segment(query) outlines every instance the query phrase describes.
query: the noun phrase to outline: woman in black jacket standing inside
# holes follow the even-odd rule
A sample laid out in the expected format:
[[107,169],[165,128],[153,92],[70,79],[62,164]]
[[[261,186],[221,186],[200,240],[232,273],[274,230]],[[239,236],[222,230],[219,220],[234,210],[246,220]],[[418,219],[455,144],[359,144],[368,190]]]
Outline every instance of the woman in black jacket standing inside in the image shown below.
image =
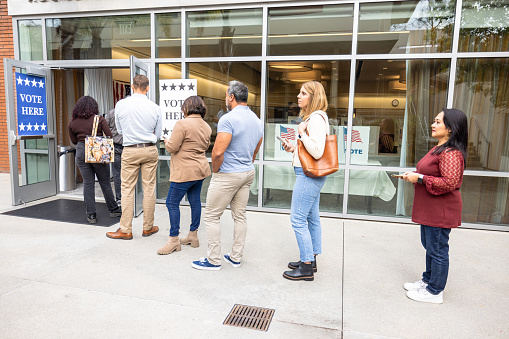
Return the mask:
[[[98,106],[96,100],[89,96],[83,96],[78,101],[74,107],[72,117],[68,127],[71,141],[76,145],[76,163],[82,175],[84,184],[84,199],[86,206],[87,221],[92,224],[97,223],[95,200],[95,177],[97,176],[102,191],[108,208],[110,212],[110,217],[121,217],[121,209],[116,202],[113,193],[110,182],[110,177],[109,164],[103,163],[85,163],[85,140],[86,136],[91,135],[95,116],[99,115]],[[97,128],[97,135],[105,135],[111,137],[112,133],[106,121],[103,117],[99,116],[99,122]]]

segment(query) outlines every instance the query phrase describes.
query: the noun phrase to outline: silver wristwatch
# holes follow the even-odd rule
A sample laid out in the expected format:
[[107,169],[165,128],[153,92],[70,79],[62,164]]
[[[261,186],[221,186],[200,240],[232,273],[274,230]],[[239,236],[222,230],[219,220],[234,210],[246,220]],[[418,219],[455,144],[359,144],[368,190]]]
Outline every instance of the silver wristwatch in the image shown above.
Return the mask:
[[423,174],[419,174],[417,181],[419,184],[423,184],[423,180],[424,176]]

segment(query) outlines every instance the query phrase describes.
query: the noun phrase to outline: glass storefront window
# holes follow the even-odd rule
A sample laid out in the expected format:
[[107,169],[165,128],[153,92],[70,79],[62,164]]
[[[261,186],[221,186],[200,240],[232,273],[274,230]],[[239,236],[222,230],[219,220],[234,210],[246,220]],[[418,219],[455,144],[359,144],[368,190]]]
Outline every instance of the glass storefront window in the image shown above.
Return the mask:
[[347,54],[351,53],[351,47],[353,24],[353,5],[349,4],[347,5],[328,5],[274,8],[269,9],[268,20],[268,55],[317,55],[340,54]]
[[[351,141],[350,163],[356,165],[391,166],[412,167],[436,144],[436,140],[431,137],[431,125],[436,115],[446,106],[450,61],[446,59],[430,59],[428,60],[360,60],[357,64],[357,75],[354,104],[353,125]],[[345,128],[342,133],[347,133]],[[346,138],[337,138],[342,140]]]
[[156,14],[156,57],[161,58],[177,58],[181,56],[181,22],[180,13],[163,13],[159,14]]
[[268,74],[267,103],[265,133],[265,160],[291,161],[293,155],[282,150],[281,143],[276,139],[276,135],[280,135],[295,144],[298,125],[302,120],[299,116],[300,109],[297,104],[297,97],[302,83],[313,80],[321,82],[326,92],[329,106],[327,112],[331,129],[330,133],[338,133],[347,123],[348,98],[350,71],[350,61],[294,61],[290,62],[271,62],[267,63]]
[[502,224],[509,225],[509,178],[495,177],[482,177],[464,176],[461,192],[463,201],[462,222],[472,223],[493,224],[501,225]]
[[131,54],[140,59],[151,57],[150,35],[150,14],[117,16],[99,17],[91,17],[46,19],[47,45],[48,60],[77,60],[100,59],[128,59]]
[[[410,184],[390,176],[396,173],[372,170],[351,170],[349,180],[348,214],[373,215],[394,217],[409,216],[411,213],[411,207],[407,206],[409,201],[413,200],[413,186]],[[411,200],[407,196],[411,194]]]
[[262,43],[262,8],[255,8],[253,9],[227,10],[229,9],[193,12],[189,12],[187,18],[187,25],[188,43],[187,41],[188,56],[193,57],[223,57],[246,56],[261,56]]
[[509,51],[509,0],[463,0],[461,15],[461,23],[459,41],[459,52],[494,52]]
[[509,136],[508,132],[509,112],[509,58],[487,58],[485,59],[458,59],[457,66],[454,99],[454,107],[464,111],[468,118],[469,128],[469,140],[468,157],[466,169],[475,170],[509,171]]
[[19,60],[26,61],[43,60],[43,50],[42,27],[42,20],[19,20],[18,24]]
[[451,51],[455,8],[456,2],[451,0],[440,1],[426,0],[419,1],[403,1],[368,3],[360,4],[359,29],[357,54],[399,54],[422,53],[442,53]]
[[261,62],[218,62],[216,63],[188,63],[188,79],[197,79],[197,94],[203,99],[207,106],[207,113],[203,119],[212,127],[212,133],[211,144],[206,154],[210,157],[217,133],[217,124],[222,115],[227,113],[225,99],[229,81],[237,80],[245,84],[249,88],[248,103],[248,107],[260,117],[261,83]]

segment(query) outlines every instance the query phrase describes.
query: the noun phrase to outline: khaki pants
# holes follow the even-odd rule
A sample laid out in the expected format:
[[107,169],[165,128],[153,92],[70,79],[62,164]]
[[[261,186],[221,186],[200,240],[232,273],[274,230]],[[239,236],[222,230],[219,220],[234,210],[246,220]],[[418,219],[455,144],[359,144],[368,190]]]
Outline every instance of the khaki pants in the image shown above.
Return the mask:
[[204,215],[204,221],[206,229],[208,241],[208,250],[207,257],[210,263],[217,265],[221,265],[221,231],[220,218],[227,207],[230,204],[232,216],[234,220],[234,238],[231,255],[231,259],[235,261],[241,261],[244,247],[247,230],[246,208],[249,197],[249,190],[255,176],[255,169],[250,171],[238,173],[213,173],[211,181],[207,192],[206,207]]
[[121,178],[121,195],[122,216],[120,222],[120,227],[123,233],[132,233],[132,223],[134,211],[134,200],[135,188],[138,178],[139,173],[141,172],[143,188],[143,230],[149,230],[153,227],[155,206],[156,199],[155,195],[156,179],[156,173],[158,161],[158,152],[155,146],[138,148],[134,147],[124,147],[122,155]]

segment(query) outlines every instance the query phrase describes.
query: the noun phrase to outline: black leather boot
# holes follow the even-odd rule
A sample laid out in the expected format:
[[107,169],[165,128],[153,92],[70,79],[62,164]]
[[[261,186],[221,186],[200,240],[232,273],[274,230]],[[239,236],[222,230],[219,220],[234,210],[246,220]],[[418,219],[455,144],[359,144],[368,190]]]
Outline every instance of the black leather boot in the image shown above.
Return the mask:
[[88,223],[92,224],[96,224],[97,222],[96,213],[92,213],[87,215],[87,219]]
[[[290,262],[288,265],[288,266],[290,269],[294,269],[300,266],[301,261],[297,261],[295,262]],[[315,259],[312,263],[314,273],[315,272],[317,272],[317,257],[315,253],[314,258]]]
[[118,207],[110,211],[110,217],[114,218],[115,217],[121,217],[122,213],[122,211],[121,207],[118,206]]
[[[290,262],[288,265],[288,266],[290,269],[294,269],[300,266],[301,262],[299,261],[295,262]],[[316,272],[317,272],[317,269],[316,258],[315,256],[315,261],[312,262],[313,271]]]
[[283,277],[290,280],[298,280],[313,281],[314,279],[312,264],[300,263],[299,267],[298,267],[291,271],[286,271],[283,273]]

